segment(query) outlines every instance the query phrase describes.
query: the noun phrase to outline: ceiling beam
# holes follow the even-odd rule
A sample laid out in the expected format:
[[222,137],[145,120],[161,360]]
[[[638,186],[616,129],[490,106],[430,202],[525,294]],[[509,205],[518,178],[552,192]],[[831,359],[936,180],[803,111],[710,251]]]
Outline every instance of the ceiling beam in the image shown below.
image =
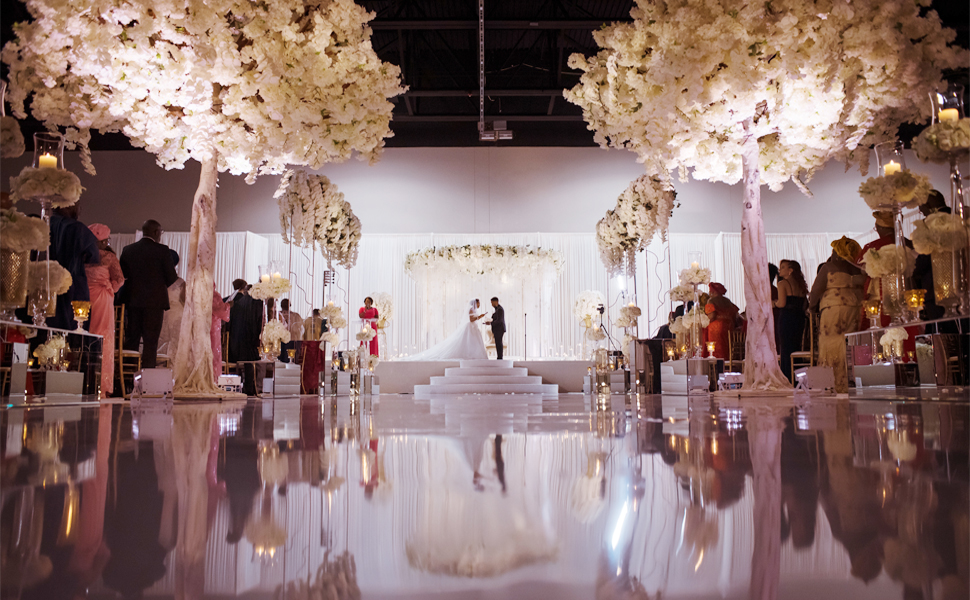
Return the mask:
[[[613,22],[629,22],[629,19],[607,20],[566,20],[544,21],[510,20],[485,20],[485,29],[502,30],[560,30],[564,29],[583,30],[592,30]],[[477,20],[378,20],[371,21],[369,25],[372,30],[477,30],[478,24]]]

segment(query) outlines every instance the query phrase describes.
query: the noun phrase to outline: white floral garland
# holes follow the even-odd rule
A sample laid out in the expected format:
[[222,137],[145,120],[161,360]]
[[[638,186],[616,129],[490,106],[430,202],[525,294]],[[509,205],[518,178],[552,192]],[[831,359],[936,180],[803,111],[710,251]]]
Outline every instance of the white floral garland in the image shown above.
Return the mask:
[[9,209],[0,209],[0,248],[17,253],[45,249],[49,246],[50,238],[48,225],[42,219],[35,217],[29,217],[12,208]]
[[378,312],[378,329],[384,329],[393,318],[395,313],[394,308],[394,304],[392,296],[386,292],[382,292],[373,295],[374,307]]
[[872,248],[867,251],[861,261],[865,263],[865,272],[871,278],[879,278],[894,275],[901,258],[904,263],[904,276],[908,277],[912,275],[914,269],[917,252],[909,247],[901,248],[895,245],[888,245],[878,249]]
[[913,142],[913,149],[918,159],[924,162],[943,163],[948,163],[951,157],[967,154],[970,150],[970,118],[964,118],[956,121],[942,121],[925,128]]
[[7,115],[0,117],[0,157],[5,158],[15,158],[21,156],[25,150],[25,142],[18,121],[14,118]]
[[356,264],[361,233],[361,225],[344,196],[326,176],[308,174],[303,170],[291,171],[285,173],[274,196],[278,200],[283,240],[288,243],[294,243],[304,247],[315,247],[319,245],[329,263],[333,262],[349,269]]
[[264,300],[272,298],[279,298],[291,290],[291,283],[289,279],[285,278],[277,278],[273,277],[266,281],[261,281],[253,284],[249,294],[255,299]]
[[[41,291],[45,291],[49,289],[52,296],[64,294],[69,290],[73,282],[70,272],[55,261],[35,261],[28,264],[28,281],[27,285],[28,293],[32,294]],[[48,289],[48,270],[49,268],[50,284]]]
[[915,174],[908,170],[903,170],[887,176],[871,177],[859,186],[859,193],[869,207],[874,210],[890,207],[895,204],[908,208],[912,208],[924,204],[927,200],[932,190],[932,186],[927,176],[920,174]]
[[561,272],[563,265],[561,252],[528,246],[488,245],[466,245],[429,248],[407,254],[405,260],[405,270],[414,279],[425,276],[427,272],[433,270],[436,276],[446,278],[458,275],[504,274],[515,277],[524,277],[538,273]]
[[265,323],[260,338],[263,346],[275,345],[277,343],[285,344],[291,342],[291,335],[287,326],[282,322],[275,320],[270,320]]
[[71,206],[77,202],[83,190],[77,175],[65,169],[24,167],[18,176],[10,178],[11,200],[16,202],[22,199],[45,198],[51,198],[53,208],[61,208]]
[[574,316],[581,322],[591,319],[598,311],[598,307],[605,304],[605,297],[601,292],[593,290],[585,290],[578,295],[574,303],[573,312]]
[[968,240],[967,225],[956,215],[940,212],[929,215],[924,221],[917,221],[911,238],[915,251],[920,254],[930,254],[943,251],[951,251],[966,247]]
[[693,285],[709,284],[712,276],[710,268],[698,267],[689,267],[681,270],[679,277],[680,285],[686,287],[691,286],[691,299],[693,299]]

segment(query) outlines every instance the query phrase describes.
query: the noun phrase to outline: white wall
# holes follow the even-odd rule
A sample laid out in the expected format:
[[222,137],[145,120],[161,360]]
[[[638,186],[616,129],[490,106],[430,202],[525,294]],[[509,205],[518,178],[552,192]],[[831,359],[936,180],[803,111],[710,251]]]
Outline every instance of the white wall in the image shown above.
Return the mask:
[[[336,182],[361,220],[365,233],[457,233],[590,232],[629,182],[643,172],[631,152],[593,148],[422,148],[388,149],[375,167],[355,160],[320,170]],[[68,156],[67,166],[80,175],[86,190],[82,198],[82,222],[104,222],[117,232],[135,231],[146,218],[157,218],[168,231],[188,231],[192,200],[200,169],[193,161],[182,171],[164,171],[146,151],[95,152],[96,178],[84,174],[76,155]],[[791,184],[778,194],[763,188],[765,225],[768,233],[867,231],[873,227],[870,212],[856,191],[863,178],[855,171],[846,172],[841,164],[831,163],[809,184],[816,197],[808,199]],[[693,181],[676,184],[681,204],[670,224],[672,233],[739,232],[741,187]],[[243,178],[224,175],[220,179],[218,206],[219,230],[279,233],[277,205],[272,197],[279,177],[262,177],[253,185],[246,185]],[[934,185],[949,195],[945,167],[922,164],[909,155],[911,169],[931,175]],[[27,155],[0,163],[2,188],[31,158]]]

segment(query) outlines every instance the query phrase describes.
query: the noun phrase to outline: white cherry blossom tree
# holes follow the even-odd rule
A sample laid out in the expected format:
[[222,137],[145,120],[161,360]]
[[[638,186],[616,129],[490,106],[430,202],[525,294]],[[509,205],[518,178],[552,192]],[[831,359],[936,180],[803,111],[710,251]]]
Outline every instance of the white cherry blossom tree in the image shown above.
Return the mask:
[[967,54],[949,46],[956,34],[942,27],[928,0],[776,0],[740,3],[732,0],[638,0],[629,23],[614,24],[593,33],[601,51],[593,57],[570,56],[570,65],[584,72],[578,85],[564,94],[568,100],[580,106],[598,144],[635,151],[649,173],[667,176],[676,169],[684,181],[689,171],[695,179],[735,184],[743,180],[742,256],[748,329],[745,365],[745,389],[752,391],[770,391],[790,388],[777,364],[760,193],[762,183],[778,191],[788,179],[808,194],[805,184],[829,159],[858,164],[865,174],[871,145],[894,137],[900,123],[926,120],[930,109],[927,93],[941,85],[941,70],[967,66]]
[[176,391],[184,395],[216,393],[209,340],[216,233],[216,191],[219,172],[245,174],[251,183],[257,175],[282,173],[289,164],[316,167],[354,155],[376,161],[389,134],[392,105],[388,99],[402,92],[399,67],[381,62],[371,47],[369,21],[374,15],[348,0],[125,0],[26,0],[33,21],[15,25],[16,38],[3,49],[2,60],[10,66],[8,99],[16,116],[24,117],[27,98],[31,114],[51,128],[65,128],[67,142],[80,148],[85,168],[93,173],[88,146],[91,130],[125,133],[135,146],[146,148],[166,169],[181,168],[190,158],[202,164],[200,183],[193,202],[185,307],[180,336],[182,340],[175,359]]

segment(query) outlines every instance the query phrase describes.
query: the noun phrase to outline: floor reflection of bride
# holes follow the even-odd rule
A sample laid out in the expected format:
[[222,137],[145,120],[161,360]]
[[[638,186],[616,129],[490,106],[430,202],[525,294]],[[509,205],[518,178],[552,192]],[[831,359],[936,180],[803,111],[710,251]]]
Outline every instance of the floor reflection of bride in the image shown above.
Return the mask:
[[477,322],[484,317],[485,313],[479,314],[480,304],[479,299],[474,299],[469,302],[468,321],[464,323],[445,340],[430,349],[404,359],[411,361],[449,360],[462,359],[487,359],[487,354],[480,327]]

